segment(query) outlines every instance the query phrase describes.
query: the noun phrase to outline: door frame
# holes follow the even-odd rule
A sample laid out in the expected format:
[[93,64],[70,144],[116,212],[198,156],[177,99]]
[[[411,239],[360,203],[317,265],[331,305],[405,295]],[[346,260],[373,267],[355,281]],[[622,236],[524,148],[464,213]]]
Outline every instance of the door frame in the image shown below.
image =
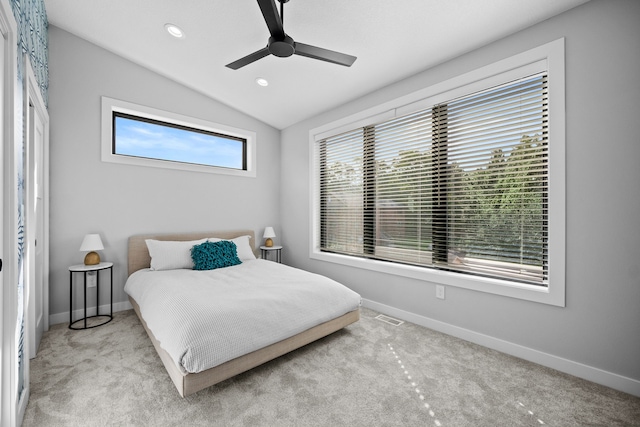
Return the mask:
[[16,102],[18,91],[17,66],[17,26],[8,0],[0,0],[0,40],[4,45],[3,69],[4,73],[2,83],[4,92],[2,118],[2,174],[4,191],[2,197],[3,258],[2,281],[2,304],[0,304],[0,328],[2,351],[0,355],[0,425],[7,426],[18,425],[21,418],[19,411],[17,356],[17,344],[15,338],[18,314],[17,307],[18,303],[17,296],[18,271],[17,260],[18,234],[17,226],[18,220],[16,143],[21,137],[21,131],[15,123],[18,106]]
[[34,195],[35,191],[32,166],[35,148],[32,146],[30,106],[34,108],[34,113],[40,116],[43,125],[42,158],[41,172],[43,179],[43,190],[42,211],[43,219],[42,242],[38,242],[38,245],[43,245],[43,290],[42,301],[43,307],[42,320],[45,332],[49,329],[49,235],[49,115],[28,55],[23,53],[24,77],[24,103],[23,107],[24,117],[25,167],[24,175],[25,183],[25,301],[26,308],[25,313],[25,340],[29,342],[28,360],[34,357],[37,349],[34,320],[35,298],[33,290],[33,281],[35,277],[36,250],[35,245],[36,234],[35,227],[37,220],[34,216]]

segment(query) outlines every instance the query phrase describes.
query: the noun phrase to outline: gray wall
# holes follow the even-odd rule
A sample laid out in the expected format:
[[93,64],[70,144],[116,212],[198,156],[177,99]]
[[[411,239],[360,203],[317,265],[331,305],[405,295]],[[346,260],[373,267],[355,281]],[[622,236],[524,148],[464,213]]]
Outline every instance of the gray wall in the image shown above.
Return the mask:
[[[459,334],[553,366],[640,394],[640,166],[640,1],[594,0],[561,15],[323,114],[283,130],[281,146],[281,217],[285,262],[337,279],[358,292],[368,301],[388,306],[397,314],[411,315],[443,330],[454,330]],[[566,53],[567,199],[566,308],[561,308],[447,286],[446,300],[435,299],[435,284],[309,259],[309,130],[556,39],[566,37]]]
[[[50,253],[50,311],[53,322],[68,321],[69,301],[69,266],[82,263],[84,255],[79,248],[85,233],[100,233],[106,248],[101,253],[101,259],[114,262],[114,300],[116,304],[127,300],[123,288],[126,277],[126,242],[129,235],[142,233],[196,231],[250,228],[260,237],[266,225],[272,225],[279,231],[279,191],[280,131],[267,125],[57,28],[52,26],[49,30],[50,100]],[[105,163],[100,160],[101,134],[101,96],[106,96],[209,121],[257,132],[257,178],[249,178]]]

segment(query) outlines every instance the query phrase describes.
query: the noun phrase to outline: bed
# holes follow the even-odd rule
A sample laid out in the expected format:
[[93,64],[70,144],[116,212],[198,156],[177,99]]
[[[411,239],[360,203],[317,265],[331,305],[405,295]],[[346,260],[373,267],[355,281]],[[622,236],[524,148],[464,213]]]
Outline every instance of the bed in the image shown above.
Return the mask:
[[[220,232],[142,235],[130,236],[128,244],[128,277],[125,289],[131,303],[180,395],[184,397],[246,371],[335,332],[359,319],[360,295],[328,278],[269,261],[255,258],[254,232],[250,230]],[[238,243],[237,252],[242,264],[208,271],[195,271],[190,268],[160,268],[157,244],[164,248],[174,246],[184,253],[184,246],[199,242],[229,240]]]

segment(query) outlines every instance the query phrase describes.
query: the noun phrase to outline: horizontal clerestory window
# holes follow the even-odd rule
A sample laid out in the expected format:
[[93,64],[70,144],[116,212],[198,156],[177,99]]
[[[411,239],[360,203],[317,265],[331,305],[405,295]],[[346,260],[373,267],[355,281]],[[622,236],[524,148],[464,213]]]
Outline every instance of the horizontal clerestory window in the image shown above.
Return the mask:
[[226,135],[202,129],[167,122],[113,111],[112,153],[117,155],[216,167],[221,167],[239,170],[246,170],[246,139]]
[[102,97],[102,161],[172,169],[255,177],[255,133],[172,113],[113,99]]

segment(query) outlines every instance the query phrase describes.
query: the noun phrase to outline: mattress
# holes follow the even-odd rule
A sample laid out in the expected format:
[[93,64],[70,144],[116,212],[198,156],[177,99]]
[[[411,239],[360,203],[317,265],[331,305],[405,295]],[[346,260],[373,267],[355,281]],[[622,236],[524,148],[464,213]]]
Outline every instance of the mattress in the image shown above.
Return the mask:
[[197,271],[185,269],[161,271],[142,269],[130,275],[124,289],[137,303],[148,327],[179,368],[186,373],[197,373],[280,341],[359,308],[361,299],[357,293],[326,277],[270,261],[255,259],[235,266],[206,271]]

